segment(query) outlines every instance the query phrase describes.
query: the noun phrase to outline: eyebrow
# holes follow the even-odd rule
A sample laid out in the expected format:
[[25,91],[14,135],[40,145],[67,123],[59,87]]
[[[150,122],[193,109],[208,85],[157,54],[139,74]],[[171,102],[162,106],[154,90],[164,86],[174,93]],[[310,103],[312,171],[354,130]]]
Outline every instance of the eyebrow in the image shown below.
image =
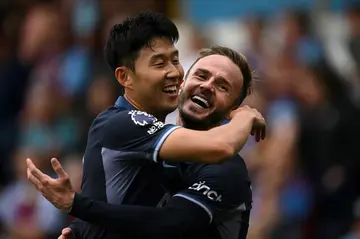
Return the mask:
[[[152,55],[150,59],[153,60],[155,60],[161,58],[166,58],[167,56],[167,54],[162,53],[159,53]],[[177,50],[175,50],[171,52],[170,55],[171,57],[176,56],[180,55],[179,54],[179,51]]]
[[208,75],[210,74],[210,71],[206,70],[208,69],[201,68],[197,68],[199,69],[196,69],[195,73],[199,73],[198,72]]
[[[199,68],[194,72],[197,73],[199,72],[205,74],[205,75],[209,75],[212,73],[208,70],[203,68]],[[214,78],[218,81],[221,81],[229,85],[230,87],[231,85],[231,83],[223,77],[221,76],[217,76]]]

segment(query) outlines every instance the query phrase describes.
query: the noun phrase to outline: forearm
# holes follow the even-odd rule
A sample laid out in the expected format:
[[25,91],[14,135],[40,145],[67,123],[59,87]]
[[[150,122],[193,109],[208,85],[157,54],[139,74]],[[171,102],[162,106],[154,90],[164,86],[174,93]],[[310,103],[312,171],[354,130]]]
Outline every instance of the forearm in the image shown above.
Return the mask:
[[215,137],[220,138],[218,139],[230,146],[234,154],[238,152],[242,149],[246,142],[251,132],[253,125],[253,118],[249,116],[246,115],[242,116],[235,116],[230,122],[226,124],[212,129],[208,131],[210,137],[214,138]]
[[171,133],[160,148],[160,156],[162,160],[170,161],[182,161],[203,163],[210,164],[215,164],[220,163],[228,159],[238,152],[239,152],[246,142],[251,131],[253,123],[253,119],[251,115],[243,114],[234,117],[228,124],[213,128],[207,131],[197,131],[181,128]]
[[[203,209],[199,208],[191,208],[192,211],[190,216],[189,210],[184,210],[181,205],[179,208],[175,205],[185,203],[192,203],[190,202],[181,202],[174,200],[175,206],[170,205],[163,208],[154,208],[141,206],[123,205],[115,205],[86,198],[76,194],[74,201],[73,207],[70,214],[76,217],[86,221],[92,224],[106,228],[110,230],[116,231],[136,237],[145,238],[161,238],[177,236],[197,226],[202,226],[207,224],[209,220],[205,212],[202,212]],[[197,209],[201,211],[196,213]],[[197,218],[196,214],[200,215]]]

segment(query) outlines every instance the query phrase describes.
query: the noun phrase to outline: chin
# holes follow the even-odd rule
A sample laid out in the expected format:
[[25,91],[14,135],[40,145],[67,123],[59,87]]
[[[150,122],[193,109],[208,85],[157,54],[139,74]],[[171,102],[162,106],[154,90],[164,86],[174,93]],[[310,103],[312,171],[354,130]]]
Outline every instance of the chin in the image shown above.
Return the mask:
[[225,116],[224,112],[218,112],[210,110],[210,109],[206,111],[198,112],[192,109],[192,107],[188,107],[184,106],[186,107],[181,107],[179,108],[181,120],[182,120],[185,127],[187,128],[199,130],[207,130],[218,125],[224,120],[224,116]]
[[195,108],[190,105],[191,106],[185,107],[183,108],[185,113],[187,115],[195,120],[206,120],[212,113],[213,112],[209,109],[200,109],[195,107]]
[[185,114],[187,118],[191,119],[193,121],[201,122],[205,122],[208,117],[208,114],[200,114],[192,112],[187,111]]
[[183,123],[187,125],[188,126],[192,126],[195,124],[198,126],[202,124],[207,124],[208,114],[204,115],[200,115],[197,113],[192,112],[191,110],[182,108],[183,109],[179,109],[181,120],[182,118]]

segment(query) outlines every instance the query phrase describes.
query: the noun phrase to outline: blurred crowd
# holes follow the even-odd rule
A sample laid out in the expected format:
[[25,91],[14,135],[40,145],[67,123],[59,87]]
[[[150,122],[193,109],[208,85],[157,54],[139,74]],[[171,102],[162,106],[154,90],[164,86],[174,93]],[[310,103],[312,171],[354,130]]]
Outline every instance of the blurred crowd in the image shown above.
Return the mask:
[[[76,189],[80,191],[83,152],[86,145],[87,131],[94,117],[101,111],[114,103],[121,90],[103,59],[102,50],[109,28],[130,14],[146,9],[177,15],[175,19],[180,31],[180,40],[178,44],[184,69],[188,69],[202,47],[218,44],[229,46],[246,55],[255,74],[252,94],[247,98],[245,103],[258,109],[264,114],[268,124],[268,134],[265,142],[255,143],[251,137],[246,146],[240,153],[246,160],[253,184],[253,206],[249,235],[249,239],[351,239],[360,238],[360,139],[360,26],[360,1],[352,1],[344,11],[335,13],[320,10],[314,11],[282,8],[274,18],[254,13],[234,19],[215,19],[211,23],[199,25],[191,21],[180,13],[175,14],[177,7],[169,6],[169,1],[141,0],[124,1],[119,0],[1,0],[0,8],[0,137],[0,238],[27,239],[56,238],[62,228],[73,219],[60,212],[39,195],[27,181],[25,159],[30,156],[46,173],[53,174],[49,159],[55,156],[60,158],[71,178]],[[167,122],[175,122],[175,112],[168,117]]]

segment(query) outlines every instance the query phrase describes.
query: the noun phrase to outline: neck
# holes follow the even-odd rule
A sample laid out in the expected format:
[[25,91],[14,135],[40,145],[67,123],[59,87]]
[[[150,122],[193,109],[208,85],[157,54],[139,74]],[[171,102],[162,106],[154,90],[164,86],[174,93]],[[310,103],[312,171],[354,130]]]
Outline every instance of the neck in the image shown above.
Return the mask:
[[166,114],[165,115],[152,110],[142,106],[139,102],[138,100],[134,99],[134,97],[130,97],[128,94],[124,93],[124,98],[135,108],[140,111],[142,111],[153,115],[159,120],[163,122],[165,122]]
[[[146,112],[145,110],[143,107],[141,107],[139,103],[135,101],[137,100],[133,99],[130,97],[129,97],[125,92],[124,97],[131,105],[137,109],[137,110]],[[151,113],[149,112],[147,112],[147,113]]]

